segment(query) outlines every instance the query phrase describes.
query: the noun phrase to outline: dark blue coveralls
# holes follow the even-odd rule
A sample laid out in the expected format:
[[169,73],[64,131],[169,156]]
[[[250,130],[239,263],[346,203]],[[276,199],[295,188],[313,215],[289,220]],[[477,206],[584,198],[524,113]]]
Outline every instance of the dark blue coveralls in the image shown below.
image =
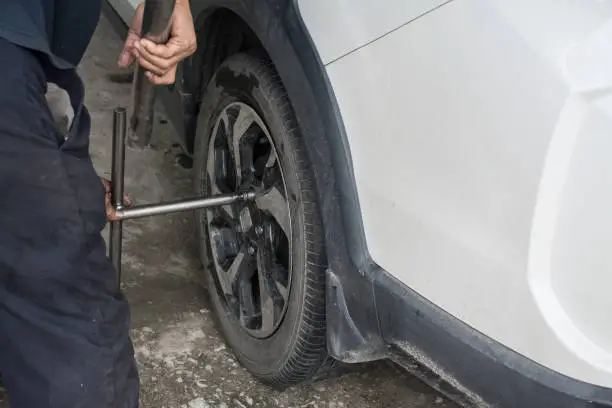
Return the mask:
[[[12,408],[137,408],[139,385],[129,333],[129,310],[126,300],[116,289],[115,272],[106,255],[106,248],[101,233],[106,223],[103,186],[93,167],[89,152],[90,117],[83,103],[84,87],[75,70],[91,38],[99,17],[100,0],[0,0],[0,366]],[[67,136],[58,130],[45,97],[48,83],[55,83],[69,93],[75,116]]]

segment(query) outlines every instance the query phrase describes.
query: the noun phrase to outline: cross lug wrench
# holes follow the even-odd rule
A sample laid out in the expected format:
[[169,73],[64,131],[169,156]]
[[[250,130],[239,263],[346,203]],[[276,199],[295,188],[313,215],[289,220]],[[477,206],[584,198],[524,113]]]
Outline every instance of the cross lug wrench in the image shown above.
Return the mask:
[[246,201],[255,199],[257,195],[255,192],[245,192],[207,197],[197,197],[161,203],[129,207],[125,206],[123,201],[126,139],[127,128],[126,109],[119,107],[114,110],[113,115],[112,164],[111,179],[111,202],[115,210],[118,220],[110,222],[110,233],[109,256],[117,272],[119,286],[121,281],[121,268],[123,221],[126,220],[193,210],[217,207],[231,204],[241,201]]
[[[111,177],[111,202],[119,219],[110,223],[109,257],[117,273],[118,289],[121,282],[121,266],[123,222],[125,220],[192,210],[216,207],[231,204],[240,201],[253,200],[256,196],[255,192],[241,192],[204,198],[200,197],[155,204],[149,204],[127,208],[123,203],[124,189],[125,153],[127,138],[127,110],[120,106],[113,111],[112,166]],[[147,146],[151,137],[154,111],[155,86],[145,77],[143,67],[137,66],[134,78],[133,91],[134,112],[130,123],[132,132],[129,144],[134,147],[143,148]],[[175,0],[145,0],[143,15],[142,36],[147,38],[157,43],[165,43],[168,38],[171,18],[174,10]]]

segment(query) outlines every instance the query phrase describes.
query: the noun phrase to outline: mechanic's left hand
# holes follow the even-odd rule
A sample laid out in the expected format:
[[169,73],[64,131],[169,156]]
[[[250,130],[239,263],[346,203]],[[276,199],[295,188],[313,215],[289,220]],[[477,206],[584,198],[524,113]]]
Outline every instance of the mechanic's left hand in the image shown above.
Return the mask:
[[178,63],[191,55],[196,51],[197,43],[191,12],[188,0],[176,0],[175,7],[172,18],[169,39],[166,44],[158,44],[140,37],[144,7],[144,3],[139,4],[133,19],[123,50],[120,55],[118,63],[120,67],[127,67],[136,60],[146,71],[146,75],[152,83],[160,85],[174,83]]
[[[114,207],[111,202],[111,181],[107,179],[101,177],[100,179],[105,188],[105,204],[107,219],[109,221],[118,221],[119,219],[116,214],[116,211]],[[132,201],[125,192],[124,194],[123,201],[124,207],[132,207]]]

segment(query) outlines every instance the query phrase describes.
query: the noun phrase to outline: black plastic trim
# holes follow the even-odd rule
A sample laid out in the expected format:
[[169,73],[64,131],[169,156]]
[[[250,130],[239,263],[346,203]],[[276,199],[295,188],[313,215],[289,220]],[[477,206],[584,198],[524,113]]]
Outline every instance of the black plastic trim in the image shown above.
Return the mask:
[[[326,305],[327,311],[326,315],[328,332],[327,342],[330,355],[345,363],[354,363],[378,360],[390,357],[390,350],[383,340],[377,323],[378,319],[375,308],[357,310],[356,299],[362,299],[364,304],[371,304],[370,299],[374,298],[373,288],[371,280],[363,275],[356,275],[349,279],[342,279],[329,268],[326,272]],[[356,313],[360,313],[359,318],[355,319]]]
[[[374,280],[374,286],[381,326],[385,339],[397,352],[411,356],[413,363],[406,364],[406,360],[400,356],[397,361],[422,376],[425,371],[426,381],[454,398],[477,406],[482,404],[481,399],[491,406],[509,408],[595,408],[612,407],[612,390],[576,380],[549,369],[500,344],[462,322],[425,299],[380,268]],[[459,395],[454,390],[462,391]]]

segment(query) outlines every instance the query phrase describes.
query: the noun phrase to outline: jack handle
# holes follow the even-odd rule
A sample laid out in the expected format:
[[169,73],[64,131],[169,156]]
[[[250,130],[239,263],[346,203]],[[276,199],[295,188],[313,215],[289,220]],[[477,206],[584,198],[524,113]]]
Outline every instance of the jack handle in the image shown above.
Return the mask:
[[[152,134],[156,85],[151,83],[145,75],[145,70],[137,64],[134,77],[133,90],[133,105],[134,111],[131,118],[131,127],[132,133],[129,142],[130,146],[141,148],[146,147],[150,142]],[[171,19],[175,5],[175,0],[146,0],[144,5],[142,29],[142,37],[150,40],[156,43],[167,43],[169,36]]]

